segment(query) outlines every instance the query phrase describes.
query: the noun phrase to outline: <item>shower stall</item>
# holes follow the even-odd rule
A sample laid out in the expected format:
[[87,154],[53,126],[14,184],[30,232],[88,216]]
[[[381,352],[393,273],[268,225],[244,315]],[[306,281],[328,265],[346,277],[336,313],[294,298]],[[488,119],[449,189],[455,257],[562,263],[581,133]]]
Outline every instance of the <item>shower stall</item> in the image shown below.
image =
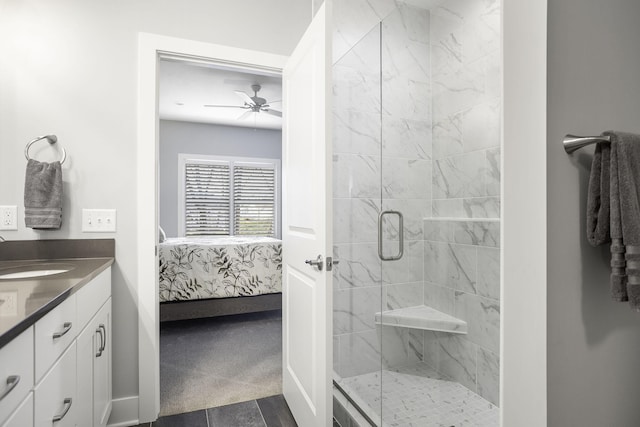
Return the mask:
[[396,426],[499,426],[500,332],[500,134],[502,113],[499,0],[375,0],[341,0],[334,3],[333,110],[333,190],[334,258],[340,262],[334,270],[334,418],[344,427],[353,425]]

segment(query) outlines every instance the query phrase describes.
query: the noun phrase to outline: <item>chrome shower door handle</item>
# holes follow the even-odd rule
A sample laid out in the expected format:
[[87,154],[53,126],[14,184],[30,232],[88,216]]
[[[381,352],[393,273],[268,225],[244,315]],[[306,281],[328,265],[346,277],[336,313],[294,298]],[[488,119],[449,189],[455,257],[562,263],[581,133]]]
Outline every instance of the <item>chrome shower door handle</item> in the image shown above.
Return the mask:
[[[380,259],[386,261],[392,261],[401,259],[403,255],[404,249],[404,236],[403,215],[401,212],[393,210],[385,210],[380,213],[378,219],[378,254]],[[399,223],[398,227],[399,237],[399,250],[397,255],[386,257],[383,251],[383,219],[385,215],[397,215]]]

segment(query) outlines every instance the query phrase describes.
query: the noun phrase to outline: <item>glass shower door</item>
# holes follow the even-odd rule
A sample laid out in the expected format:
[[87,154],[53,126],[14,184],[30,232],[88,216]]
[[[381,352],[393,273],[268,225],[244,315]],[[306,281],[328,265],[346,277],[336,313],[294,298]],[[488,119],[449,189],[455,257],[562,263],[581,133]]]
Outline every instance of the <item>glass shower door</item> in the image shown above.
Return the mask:
[[[334,256],[339,263],[334,270],[334,313],[333,317],[335,386],[343,408],[362,424],[380,425],[381,401],[381,372],[382,366],[380,332],[376,324],[376,314],[382,311],[382,265],[378,253],[378,218],[381,211],[381,134],[380,25],[376,26],[335,62],[333,68],[333,119],[334,125],[333,148]],[[334,417],[345,426],[349,425],[344,411],[335,409]]]

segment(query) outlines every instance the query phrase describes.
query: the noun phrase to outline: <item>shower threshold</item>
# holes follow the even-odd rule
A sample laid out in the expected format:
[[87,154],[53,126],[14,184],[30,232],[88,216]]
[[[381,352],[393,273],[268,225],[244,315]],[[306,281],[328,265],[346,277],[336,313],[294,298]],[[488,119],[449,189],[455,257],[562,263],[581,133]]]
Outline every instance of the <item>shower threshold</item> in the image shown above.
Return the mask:
[[[340,387],[370,419],[379,421],[382,416],[382,427],[499,427],[499,409],[485,399],[458,383],[443,377],[423,362],[416,365],[395,370],[385,370],[344,378],[338,380]],[[384,392],[381,405],[381,381]]]

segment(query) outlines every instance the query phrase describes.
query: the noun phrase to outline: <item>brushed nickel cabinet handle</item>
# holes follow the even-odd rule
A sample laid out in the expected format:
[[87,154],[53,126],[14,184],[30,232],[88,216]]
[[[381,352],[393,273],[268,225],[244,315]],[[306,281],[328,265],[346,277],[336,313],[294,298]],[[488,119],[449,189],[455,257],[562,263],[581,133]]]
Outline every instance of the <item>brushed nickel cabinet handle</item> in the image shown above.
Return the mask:
[[70,409],[72,405],[72,398],[65,398],[63,402],[65,407],[62,413],[59,415],[54,416],[52,420],[54,423],[60,421],[66,416]]
[[53,334],[53,339],[57,339],[60,338],[66,334],[71,330],[72,326],[72,322],[65,322],[63,326],[64,326],[64,328],[61,332],[57,332]]
[[5,391],[0,395],[0,401],[6,397],[18,384],[20,381],[20,376],[18,375],[13,375],[8,377],[6,381],[7,387]]
[[103,332],[101,327],[98,327],[96,330],[96,334],[99,334],[100,336],[100,344],[97,351],[95,355],[96,358],[101,357],[103,348],[104,337]]
[[103,340],[101,350],[102,353],[105,349],[107,344],[107,335],[106,328],[104,324],[100,324],[98,328],[102,329],[103,336]]

